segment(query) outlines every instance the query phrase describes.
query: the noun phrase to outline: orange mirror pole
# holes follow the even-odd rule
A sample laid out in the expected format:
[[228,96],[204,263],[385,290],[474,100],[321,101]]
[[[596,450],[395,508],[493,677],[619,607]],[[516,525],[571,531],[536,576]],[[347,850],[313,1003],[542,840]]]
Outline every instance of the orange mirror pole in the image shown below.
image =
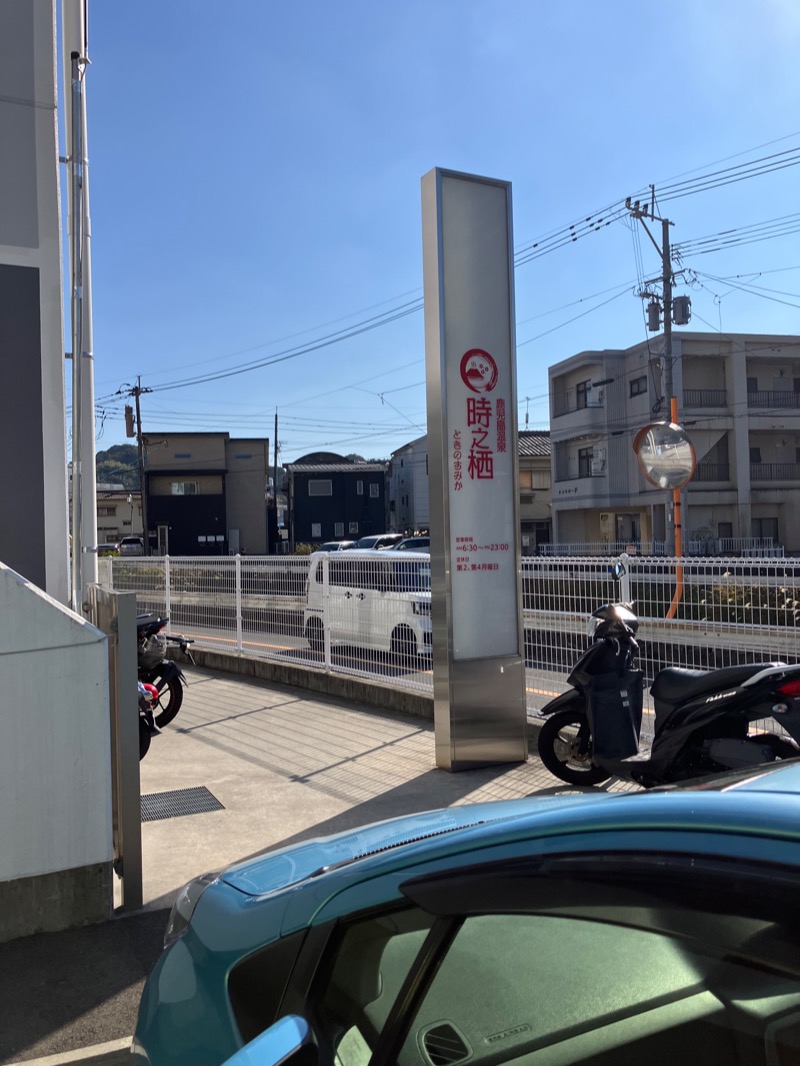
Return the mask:
[[[673,488],[673,515],[675,538],[675,555],[679,560],[682,556],[682,533],[680,488]],[[677,612],[677,608],[682,599],[683,593],[683,567],[679,562],[676,566],[676,585],[672,601],[666,615],[668,619],[674,618]],[[671,421],[677,425],[678,413],[678,407],[677,398],[673,396],[670,401],[671,409]]]

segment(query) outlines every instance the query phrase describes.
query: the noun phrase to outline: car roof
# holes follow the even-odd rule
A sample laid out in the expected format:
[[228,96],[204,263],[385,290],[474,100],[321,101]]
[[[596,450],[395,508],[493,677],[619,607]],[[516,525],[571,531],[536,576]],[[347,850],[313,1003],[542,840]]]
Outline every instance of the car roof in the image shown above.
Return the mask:
[[[394,553],[390,553],[386,550],[375,548],[354,548],[342,553],[343,558],[350,559],[366,558],[369,559],[390,559],[394,557]],[[415,558],[414,557],[426,560],[430,559],[430,553],[425,551],[412,551],[410,550],[403,553],[403,557]],[[317,550],[310,556],[313,558],[328,556],[332,553],[327,551]]]

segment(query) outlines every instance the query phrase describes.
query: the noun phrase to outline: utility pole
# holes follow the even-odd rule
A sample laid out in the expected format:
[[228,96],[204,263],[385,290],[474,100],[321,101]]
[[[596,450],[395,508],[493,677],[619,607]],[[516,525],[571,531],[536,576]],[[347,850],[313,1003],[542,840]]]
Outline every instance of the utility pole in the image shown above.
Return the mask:
[[[674,394],[672,341],[673,283],[669,228],[673,222],[655,215],[655,187],[651,185],[651,201],[649,205],[627,199],[626,205],[632,217],[640,222],[660,257],[662,266],[661,283],[662,287],[661,308],[663,319],[664,348],[662,358],[662,380],[663,398],[666,402],[670,420],[677,425],[678,417],[677,398]],[[672,490],[665,503],[665,546],[667,555],[682,555],[682,543],[680,489]],[[647,225],[647,220],[661,223],[661,246],[656,240]],[[649,328],[658,328],[657,314],[650,317]],[[652,299],[648,309],[657,307],[656,301]],[[669,516],[670,502],[673,510],[672,521]],[[641,296],[650,295],[646,290]]]
[[278,550],[278,482],[277,478],[278,466],[278,412],[276,407],[274,423],[273,454],[273,503],[275,520],[274,525],[276,541],[275,548],[276,555]]
[[[130,388],[127,394],[135,399],[135,433],[137,440],[137,447],[140,487],[144,551],[145,555],[150,555],[150,549],[147,507],[147,497],[145,475],[145,466],[144,445],[142,432],[140,398],[141,394],[152,392],[151,388],[141,387],[141,377],[137,375],[137,385],[130,387],[126,386],[123,388]],[[126,406],[126,425],[128,429],[128,436],[134,436],[129,416],[130,408]]]

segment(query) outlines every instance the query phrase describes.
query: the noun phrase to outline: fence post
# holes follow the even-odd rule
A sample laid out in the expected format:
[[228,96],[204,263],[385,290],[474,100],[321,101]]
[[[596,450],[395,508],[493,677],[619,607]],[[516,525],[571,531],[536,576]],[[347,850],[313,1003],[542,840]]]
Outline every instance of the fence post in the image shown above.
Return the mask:
[[170,560],[169,555],[164,555],[165,599],[165,612],[170,620],[166,631],[170,634],[172,629],[171,616],[171,581]]
[[619,585],[619,598],[620,602],[628,603],[632,602],[632,586],[630,569],[631,563],[630,557],[626,552],[622,552],[619,558],[619,562],[623,568],[623,572],[620,578]]
[[235,573],[236,625],[236,645],[238,654],[242,654],[243,650],[242,619],[242,593],[241,580],[242,576],[241,567],[241,554],[235,555]]
[[331,654],[331,634],[330,601],[329,556],[327,553],[322,560],[323,582],[323,624],[324,646],[324,668],[326,672],[331,672],[332,667]]
[[108,636],[111,783],[112,785],[112,826],[114,853],[114,871],[121,880],[121,911],[140,910],[143,900],[139,748],[139,716],[136,689],[136,594],[132,592],[116,592],[97,585],[89,585],[90,621]]

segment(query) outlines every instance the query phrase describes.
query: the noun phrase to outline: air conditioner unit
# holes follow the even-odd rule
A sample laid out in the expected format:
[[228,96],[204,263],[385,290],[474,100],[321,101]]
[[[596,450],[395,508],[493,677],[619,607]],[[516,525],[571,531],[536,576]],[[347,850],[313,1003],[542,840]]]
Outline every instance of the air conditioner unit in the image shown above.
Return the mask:
[[601,459],[593,458],[591,462],[591,471],[592,475],[596,475],[602,473],[605,465],[605,461]]

